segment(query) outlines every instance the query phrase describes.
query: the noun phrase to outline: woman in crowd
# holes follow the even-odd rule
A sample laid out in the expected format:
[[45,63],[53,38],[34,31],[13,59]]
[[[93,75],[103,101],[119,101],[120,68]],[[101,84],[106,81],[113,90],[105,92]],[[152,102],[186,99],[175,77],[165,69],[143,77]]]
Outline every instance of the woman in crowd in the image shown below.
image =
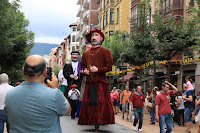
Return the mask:
[[[181,126],[180,125],[184,126],[184,100],[182,98],[183,92],[178,92],[178,96],[176,98],[176,104],[178,108],[177,109],[176,115],[177,117],[177,126]],[[182,122],[181,120],[182,117]]]
[[151,92],[150,96],[147,97],[147,100],[152,101],[150,102],[154,105],[152,106],[154,107],[150,108],[150,120],[151,120],[150,124],[155,124],[155,101],[157,93],[157,90],[155,86],[152,90],[152,94]]

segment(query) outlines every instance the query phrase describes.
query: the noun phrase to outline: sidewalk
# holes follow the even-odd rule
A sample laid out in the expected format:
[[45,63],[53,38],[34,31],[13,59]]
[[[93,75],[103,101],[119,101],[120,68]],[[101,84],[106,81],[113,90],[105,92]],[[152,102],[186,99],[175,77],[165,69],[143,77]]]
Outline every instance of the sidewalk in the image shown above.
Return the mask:
[[[143,123],[143,128],[142,126],[143,133],[158,133],[160,132],[159,128],[159,124],[157,121],[155,125],[153,125],[149,124],[150,117],[149,113],[145,110],[144,112]],[[125,113],[125,118],[123,121],[122,118],[122,113],[117,113],[119,114],[115,115],[115,122],[125,126],[129,128],[133,129],[133,122],[131,121],[132,122],[125,120],[126,118],[126,114]],[[174,127],[175,126],[173,131],[171,132],[174,133],[184,133],[185,129],[186,131],[186,126],[182,127],[183,126],[176,126],[176,123],[174,123]],[[197,129],[196,124],[192,124],[191,131],[191,133],[197,133]],[[138,123],[137,126],[135,127],[138,127]]]

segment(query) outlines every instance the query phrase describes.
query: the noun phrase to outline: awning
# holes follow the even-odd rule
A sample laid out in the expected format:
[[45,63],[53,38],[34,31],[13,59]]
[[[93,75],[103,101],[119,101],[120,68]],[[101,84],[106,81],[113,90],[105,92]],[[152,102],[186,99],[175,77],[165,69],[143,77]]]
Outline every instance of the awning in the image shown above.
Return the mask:
[[128,73],[124,76],[118,79],[118,82],[121,82],[124,77],[124,81],[129,81],[130,79],[131,78],[135,76],[134,72],[126,72]]

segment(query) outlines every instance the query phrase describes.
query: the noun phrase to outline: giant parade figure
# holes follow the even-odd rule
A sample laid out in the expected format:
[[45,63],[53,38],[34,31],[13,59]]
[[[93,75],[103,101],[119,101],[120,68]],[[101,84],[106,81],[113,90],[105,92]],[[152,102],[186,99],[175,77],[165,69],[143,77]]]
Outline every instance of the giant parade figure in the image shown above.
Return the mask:
[[113,61],[112,55],[110,50],[101,47],[102,43],[104,40],[104,35],[101,30],[99,30],[91,26],[91,30],[86,36],[87,41],[92,44],[92,48],[91,49],[84,52],[82,56],[82,66],[84,74],[87,75],[85,89],[82,101],[81,109],[80,111],[78,123],[80,125],[95,125],[95,131],[98,132],[99,128],[100,125],[111,124],[115,124],[113,107],[111,102],[108,84],[106,73],[112,69]]
[[63,70],[63,74],[65,78],[66,80],[67,78],[67,84],[68,84],[67,88],[66,88],[64,93],[65,97],[68,97],[68,93],[71,88],[72,85],[75,84],[77,85],[77,89],[80,90],[80,80],[78,74],[79,73],[78,70],[78,64],[80,53],[77,51],[72,51],[71,54],[71,58],[72,62],[71,63],[67,62],[65,64]]

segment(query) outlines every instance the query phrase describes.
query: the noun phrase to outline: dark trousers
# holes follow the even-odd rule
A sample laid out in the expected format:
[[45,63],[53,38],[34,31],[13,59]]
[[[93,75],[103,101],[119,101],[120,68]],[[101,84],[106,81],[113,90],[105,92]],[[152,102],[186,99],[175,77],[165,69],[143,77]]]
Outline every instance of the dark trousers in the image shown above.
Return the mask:
[[137,126],[136,125],[138,122],[139,119],[139,124],[138,129],[141,129],[142,128],[143,120],[143,109],[141,108],[134,108],[134,112],[135,116],[133,124],[133,126]]
[[9,133],[10,126],[8,122],[8,118],[4,110],[0,110],[0,133],[3,133],[4,131],[4,122],[6,122],[7,130],[8,133]]
[[77,110],[78,102],[78,100],[74,100],[70,99],[69,101],[71,106],[71,118],[74,119],[75,119],[75,114]]
[[180,109],[182,110],[178,110],[176,111],[177,119],[177,124],[180,125],[181,125],[181,120],[180,122],[181,115],[183,120],[182,125],[184,125],[184,109]]

